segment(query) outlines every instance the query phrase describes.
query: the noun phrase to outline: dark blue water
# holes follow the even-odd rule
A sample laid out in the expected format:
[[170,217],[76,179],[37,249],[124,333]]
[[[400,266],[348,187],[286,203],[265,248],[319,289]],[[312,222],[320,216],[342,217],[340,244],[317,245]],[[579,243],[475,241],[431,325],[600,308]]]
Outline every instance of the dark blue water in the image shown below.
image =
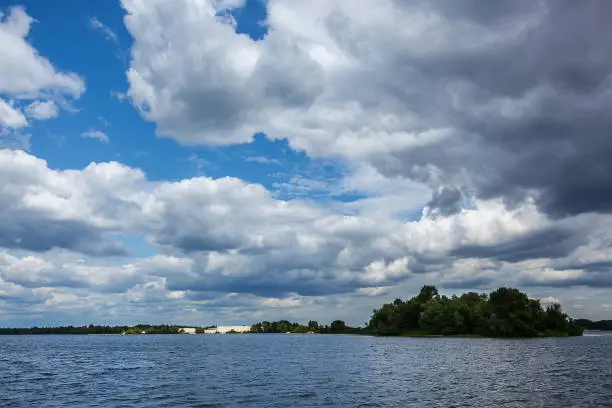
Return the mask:
[[529,340],[379,338],[356,336],[325,335],[142,335],[138,336],[0,336],[0,406],[15,407],[290,407],[338,406],[343,407],[595,407],[612,406],[612,336]]

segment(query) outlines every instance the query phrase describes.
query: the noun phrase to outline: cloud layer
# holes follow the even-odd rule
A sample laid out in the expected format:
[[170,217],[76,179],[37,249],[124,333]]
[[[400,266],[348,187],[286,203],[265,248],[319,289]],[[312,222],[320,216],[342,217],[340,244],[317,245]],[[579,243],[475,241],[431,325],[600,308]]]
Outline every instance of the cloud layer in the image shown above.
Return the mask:
[[[612,292],[611,178],[612,128],[608,112],[612,104],[612,30],[607,20],[612,7],[608,1],[447,1],[353,0],[296,2],[268,0],[267,35],[259,42],[236,32],[236,23],[227,9],[244,6],[242,1],[187,0],[182,2],[123,0],[126,27],[134,40],[129,61],[127,97],[145,120],[155,123],[157,135],[188,145],[230,145],[251,141],[257,131],[272,139],[286,138],[292,148],[313,157],[339,161],[348,169],[339,181],[314,180],[298,174],[276,191],[235,178],[200,177],[171,181],[150,181],[141,170],[116,162],[93,163],[82,169],[54,170],[43,160],[20,150],[0,149],[0,315],[33,319],[55,315],[78,322],[71,310],[82,308],[98,319],[150,318],[200,320],[203,315],[246,324],[262,316],[327,317],[330,310],[347,319],[361,319],[384,298],[410,295],[419,285],[435,283],[447,291],[513,285],[528,289],[536,297],[561,299],[571,313],[574,303],[600,312]],[[30,137],[22,131],[35,120],[51,119],[86,90],[81,76],[57,69],[26,40],[33,19],[21,8],[13,8],[0,18],[0,147],[26,148]],[[350,202],[316,200],[313,191],[357,192],[361,196]],[[94,17],[89,23],[114,43],[119,37]],[[107,134],[93,128],[81,136],[109,142]],[[263,156],[252,156],[248,161],[283,167]],[[147,255],[134,255],[135,246],[147,247]]]
[[[86,300],[107,293],[119,298],[155,296],[165,302],[178,299],[183,308],[203,308],[233,293],[249,299],[254,314],[259,304],[280,305],[290,299],[308,302],[326,302],[340,294],[347,299],[386,294],[406,284],[415,285],[432,281],[446,288],[485,288],[505,284],[533,287],[582,285],[588,287],[612,286],[609,271],[612,261],[608,225],[612,220],[609,216],[587,216],[557,221],[540,212],[533,201],[509,210],[501,200],[475,201],[471,209],[444,215],[430,215],[426,208],[422,217],[414,221],[401,221],[382,213],[345,215],[342,206],[329,210],[308,201],[275,199],[264,187],[237,179],[200,177],[173,182],[149,182],[142,171],[114,162],[93,163],[81,170],[52,171],[44,161],[21,151],[0,150],[0,179],[8,181],[0,190],[2,232],[0,236],[2,297],[44,304],[59,293]],[[142,236],[157,255],[136,257],[128,254],[127,237]]]

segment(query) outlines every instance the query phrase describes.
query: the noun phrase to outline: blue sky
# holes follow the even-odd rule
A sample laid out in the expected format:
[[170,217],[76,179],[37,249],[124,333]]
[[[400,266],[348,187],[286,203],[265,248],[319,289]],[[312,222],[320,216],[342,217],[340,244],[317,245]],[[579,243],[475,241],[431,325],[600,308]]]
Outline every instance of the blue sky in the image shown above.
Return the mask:
[[[609,123],[605,107],[612,106],[611,53],[597,7],[576,6],[581,12],[550,2],[505,4],[490,8],[475,3],[458,10],[453,2],[341,1],[234,0],[10,1],[0,2],[0,238],[0,324],[85,323],[81,309],[96,322],[251,323],[261,318],[301,320],[341,318],[361,324],[375,306],[394,298],[411,296],[424,284],[437,284],[443,293],[517,286],[543,302],[560,302],[573,317],[607,317],[612,310],[612,241],[606,232],[612,223]],[[578,33],[590,47],[575,42]]]

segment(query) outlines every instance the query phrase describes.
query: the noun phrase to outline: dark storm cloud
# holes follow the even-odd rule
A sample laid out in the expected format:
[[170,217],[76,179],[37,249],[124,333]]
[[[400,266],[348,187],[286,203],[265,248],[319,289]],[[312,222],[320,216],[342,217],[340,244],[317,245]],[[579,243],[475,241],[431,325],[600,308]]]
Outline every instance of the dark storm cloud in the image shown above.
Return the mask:
[[[395,86],[393,91],[401,104],[423,115],[422,127],[449,127],[454,129],[454,136],[444,142],[376,158],[375,162],[385,173],[402,174],[428,182],[432,179],[427,166],[434,165],[443,171],[446,181],[457,181],[459,175],[468,174],[478,198],[504,197],[509,203],[520,201],[526,196],[534,194],[541,209],[556,217],[592,212],[611,212],[612,205],[612,117],[609,113],[612,106],[612,26],[612,3],[604,0],[580,2],[551,0],[528,2],[432,2],[430,6],[448,18],[451,26],[467,20],[476,27],[484,26],[502,39],[490,46],[465,47],[456,51],[416,55],[408,50],[397,50],[396,64],[388,68],[415,80],[408,86]],[[527,25],[537,20],[528,28],[514,34],[503,32],[509,28]],[[458,96],[459,105],[448,102]]]

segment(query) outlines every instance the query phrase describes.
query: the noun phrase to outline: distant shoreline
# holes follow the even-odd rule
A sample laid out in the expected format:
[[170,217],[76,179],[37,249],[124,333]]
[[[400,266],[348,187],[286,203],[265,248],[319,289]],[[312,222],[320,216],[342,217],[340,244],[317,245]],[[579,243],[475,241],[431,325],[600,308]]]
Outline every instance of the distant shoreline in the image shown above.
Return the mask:
[[560,304],[554,303],[543,307],[538,299],[531,299],[524,293],[512,288],[499,288],[489,294],[470,292],[450,297],[439,295],[437,287],[425,285],[418,295],[406,300],[396,299],[374,311],[366,327],[350,327],[341,320],[334,320],[328,325],[321,325],[312,319],[306,325],[286,320],[258,322],[252,325],[224,326],[198,326],[156,325],[140,324],[132,326],[104,326],[100,325],[16,328],[0,328],[0,335],[81,335],[190,334],[279,333],[322,334],[343,334],[381,336],[436,338],[540,338],[582,336],[585,330],[612,331],[612,320],[593,321],[586,319],[572,319],[563,312]]
[[[518,340],[578,337],[580,336],[558,335],[543,335],[532,337],[496,337],[470,334],[466,335],[457,334],[455,335],[446,335],[422,333],[407,333],[395,335],[388,335],[386,336],[368,333],[343,332],[331,333],[261,333],[246,332],[242,333],[225,333],[231,335],[255,335],[259,334],[276,335],[284,335],[288,334],[297,335],[310,335],[314,334],[321,335],[341,335],[370,337],[387,338],[418,338],[441,339],[481,339]],[[124,336],[120,333],[71,333],[59,332],[11,333],[4,332],[5,329],[0,329],[0,336],[97,336]],[[582,336],[612,336],[612,330],[585,330]],[[132,333],[127,336],[169,335],[179,335],[184,336],[184,333]],[[197,335],[207,336],[211,336],[211,334],[197,333]]]

